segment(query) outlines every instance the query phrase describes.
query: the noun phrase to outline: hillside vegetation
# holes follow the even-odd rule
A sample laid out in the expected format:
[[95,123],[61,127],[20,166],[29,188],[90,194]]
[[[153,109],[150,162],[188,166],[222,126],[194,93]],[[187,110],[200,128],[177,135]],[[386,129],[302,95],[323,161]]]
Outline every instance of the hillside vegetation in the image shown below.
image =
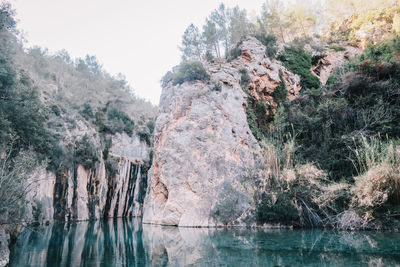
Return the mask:
[[[298,227],[335,227],[343,229],[378,228],[398,229],[400,225],[399,209],[400,159],[400,65],[400,31],[399,27],[400,7],[397,1],[376,1],[354,0],[326,1],[325,5],[310,1],[292,1],[291,5],[286,5],[283,1],[271,0],[264,4],[259,15],[251,18],[239,7],[227,8],[222,4],[209,15],[201,31],[192,23],[182,36],[182,63],[179,70],[199,60],[214,62],[230,61],[240,57],[242,52],[237,45],[247,36],[254,36],[265,45],[265,56],[279,60],[290,71],[300,76],[302,88],[298,97],[291,101],[287,101],[287,91],[284,81],[271,96],[280,104],[272,121],[267,115],[269,108],[263,101],[252,98],[247,87],[252,79],[245,69],[240,69],[242,89],[248,94],[247,117],[250,128],[262,148],[266,167],[261,176],[253,177],[260,187],[255,195],[257,220],[259,224],[272,223],[291,225]],[[345,57],[347,61],[332,73],[325,86],[311,70],[329,53],[346,53],[346,46],[356,46],[363,50],[361,56],[354,58]],[[178,71],[167,74],[164,78],[180,75]],[[192,80],[183,78],[179,83]],[[193,73],[191,79],[197,79]]]
[[[50,54],[44,49],[38,47],[25,49],[20,43],[15,27],[14,12],[8,3],[3,3],[0,7],[0,145],[0,186],[0,223],[19,221],[23,216],[24,196],[35,183],[35,169],[45,168],[59,175],[69,169],[75,168],[76,164],[81,164],[88,169],[92,169],[102,156],[105,160],[111,160],[107,153],[112,141],[110,135],[123,132],[130,136],[137,135],[144,142],[151,146],[156,109],[152,104],[135,96],[132,89],[122,75],[112,76],[102,69],[101,65],[94,56],[87,56],[83,59],[72,60],[66,51]],[[111,162],[106,163],[111,166]]]

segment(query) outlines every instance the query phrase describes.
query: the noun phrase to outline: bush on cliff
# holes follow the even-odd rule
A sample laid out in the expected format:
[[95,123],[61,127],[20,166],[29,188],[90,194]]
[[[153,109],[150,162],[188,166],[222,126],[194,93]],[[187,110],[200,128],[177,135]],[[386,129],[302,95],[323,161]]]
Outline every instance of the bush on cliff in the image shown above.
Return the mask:
[[283,52],[278,55],[278,59],[284,64],[284,66],[294,73],[300,75],[301,79],[300,81],[303,88],[310,89],[318,89],[320,86],[320,82],[318,78],[311,73],[312,61],[312,54],[304,50],[304,48],[299,45],[294,45],[285,48]]
[[131,137],[135,128],[135,124],[133,120],[124,112],[119,109],[115,108],[109,108],[107,104],[103,109],[99,109],[94,115],[95,119],[94,124],[99,127],[99,132],[106,133],[110,133],[112,134],[126,132]]
[[237,46],[235,47],[229,51],[229,52],[227,56],[227,58],[228,62],[233,60],[237,58],[242,55],[242,50]]
[[270,33],[266,34],[267,33],[260,33],[255,35],[255,39],[256,37],[266,48],[265,52],[266,56],[270,57],[271,58],[275,58],[276,55],[278,51],[277,40],[276,36],[274,34]]
[[88,169],[93,169],[95,166],[96,162],[98,162],[99,158],[95,145],[90,141],[89,137],[86,133],[84,136],[75,143],[75,147],[74,158],[75,163],[80,164],[85,168]]
[[177,72],[172,75],[172,81],[173,85],[181,84],[185,82],[189,82],[198,80],[203,81],[208,81],[210,80],[210,76],[204,68],[201,62],[197,61],[194,61],[190,62],[185,62],[181,63]]

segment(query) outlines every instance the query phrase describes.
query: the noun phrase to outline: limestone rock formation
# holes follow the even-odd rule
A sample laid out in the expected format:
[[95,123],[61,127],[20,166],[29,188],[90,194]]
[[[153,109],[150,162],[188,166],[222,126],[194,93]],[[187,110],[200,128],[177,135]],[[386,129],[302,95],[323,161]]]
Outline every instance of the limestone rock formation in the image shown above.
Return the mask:
[[341,46],[345,49],[342,51],[337,51],[330,49],[326,52],[316,54],[320,58],[315,66],[311,70],[320,80],[323,85],[327,84],[328,79],[334,72],[338,68],[344,65],[348,59],[357,57],[361,54],[362,50],[359,48],[351,46],[347,44],[343,44],[345,45]]
[[82,165],[78,165],[71,169],[66,169],[55,174],[44,169],[38,170],[38,180],[28,195],[27,215],[26,221],[31,222],[44,223],[56,221],[67,221],[86,220],[107,217],[141,216],[145,190],[147,186],[147,174],[149,158],[149,148],[134,135],[130,137],[125,134],[117,134],[113,139],[113,143],[109,156],[114,158],[117,164],[116,174],[111,174],[102,158],[96,165],[94,169],[85,169]]
[[[181,85],[168,84],[163,88],[159,108],[159,115],[156,122],[154,137],[154,155],[153,164],[149,172],[148,187],[144,205],[143,222],[169,225],[188,226],[245,225],[254,223],[254,209],[255,171],[262,165],[262,160],[258,152],[259,146],[250,129],[246,117],[247,95],[239,85],[241,75],[238,70],[242,68],[247,69],[251,77],[249,89],[251,95],[261,101],[269,100],[272,106],[274,102],[271,95],[284,79],[291,97],[295,97],[300,89],[299,77],[287,71],[278,61],[265,57],[265,47],[254,38],[249,38],[240,45],[243,55],[230,62],[203,63],[211,78],[210,82],[186,82]],[[213,89],[216,83],[221,85],[221,91]]]

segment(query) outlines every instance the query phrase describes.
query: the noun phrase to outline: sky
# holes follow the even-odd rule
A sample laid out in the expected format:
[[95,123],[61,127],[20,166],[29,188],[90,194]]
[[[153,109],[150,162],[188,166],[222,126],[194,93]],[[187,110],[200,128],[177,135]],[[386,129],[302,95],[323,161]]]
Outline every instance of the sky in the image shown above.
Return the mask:
[[[65,48],[73,58],[83,57],[88,54],[96,56],[105,70],[111,74],[122,73],[133,88],[137,96],[147,99],[154,104],[158,104],[161,91],[159,80],[169,70],[180,62],[181,54],[178,48],[181,41],[181,37],[186,27],[193,23],[201,28],[205,19],[212,11],[218,7],[221,1],[205,0],[80,0],[10,0],[17,13],[18,27],[27,41],[26,46],[30,47],[36,45],[48,49],[52,53]],[[264,0],[224,0],[224,4],[228,7],[238,5],[242,8],[246,8],[249,12],[259,10]]]

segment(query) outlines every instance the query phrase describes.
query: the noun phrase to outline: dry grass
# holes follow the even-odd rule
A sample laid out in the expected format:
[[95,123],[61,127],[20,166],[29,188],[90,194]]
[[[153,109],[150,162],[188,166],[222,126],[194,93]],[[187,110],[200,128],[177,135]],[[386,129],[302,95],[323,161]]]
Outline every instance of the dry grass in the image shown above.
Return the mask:
[[[262,188],[258,194],[260,203],[259,207],[260,217],[264,220],[268,222],[270,216],[272,221],[285,217],[289,217],[293,225],[317,227],[330,225],[336,218],[335,216],[343,210],[343,206],[347,204],[349,200],[349,185],[346,183],[333,183],[328,180],[328,175],[323,171],[311,163],[303,164],[296,164],[294,159],[295,143],[292,138],[280,148],[270,143],[263,142],[263,152],[266,168],[263,174],[263,184]],[[290,209],[291,214],[287,214]]]
[[375,138],[367,139],[363,137],[361,146],[355,151],[357,157],[360,175],[355,178],[355,184],[352,190],[354,195],[353,202],[353,206],[367,207],[371,208],[378,207],[384,204],[391,204],[395,205],[400,204],[400,146],[394,141],[383,142]]
[[355,203],[360,206],[367,207],[376,207],[386,203],[395,204],[400,204],[400,167],[395,167],[385,162],[383,162],[372,167],[365,173],[355,178],[355,185],[353,188],[355,199]]

